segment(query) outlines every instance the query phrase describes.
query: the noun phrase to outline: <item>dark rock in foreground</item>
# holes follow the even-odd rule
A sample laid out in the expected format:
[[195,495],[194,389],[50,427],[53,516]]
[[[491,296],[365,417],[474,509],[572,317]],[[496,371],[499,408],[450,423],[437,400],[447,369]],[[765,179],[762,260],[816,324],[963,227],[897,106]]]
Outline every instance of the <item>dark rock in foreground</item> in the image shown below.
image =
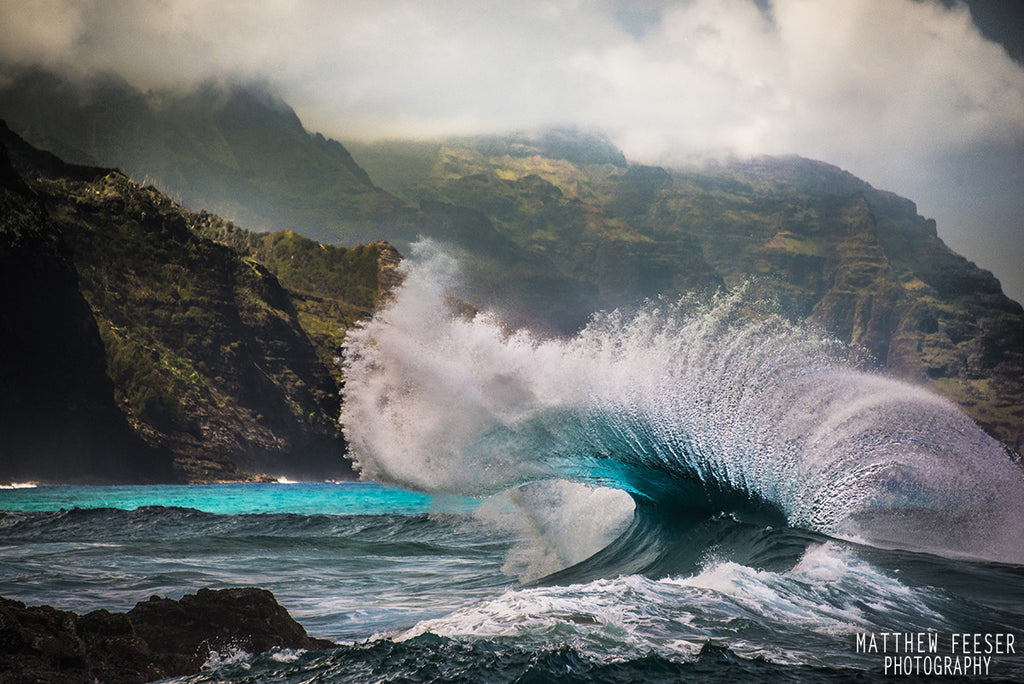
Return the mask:
[[177,601],[155,596],[123,614],[100,609],[81,616],[47,606],[26,607],[24,603],[0,597],[0,683],[69,682],[137,683],[196,673],[213,654],[241,651],[256,654],[275,648],[321,650],[335,646],[329,641],[310,637],[268,591],[256,587],[219,590],[202,589]]

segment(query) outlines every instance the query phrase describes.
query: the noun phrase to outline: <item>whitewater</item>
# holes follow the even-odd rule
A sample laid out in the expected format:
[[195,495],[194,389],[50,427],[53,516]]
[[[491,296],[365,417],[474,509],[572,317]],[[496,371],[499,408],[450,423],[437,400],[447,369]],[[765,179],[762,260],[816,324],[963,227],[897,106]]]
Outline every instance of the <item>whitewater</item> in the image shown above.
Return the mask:
[[404,282],[384,308],[346,339],[342,426],[364,482],[113,488],[40,487],[0,491],[0,595],[72,610],[125,610],[154,593],[177,598],[200,587],[256,585],[270,589],[311,634],[340,643],[328,651],[213,654],[203,672],[180,682],[309,682],[451,681],[464,682],[885,681],[905,674],[999,681],[1024,681],[1024,530],[1024,470],[948,400],[876,372],[855,351],[743,293],[647,303],[634,310],[599,313],[575,336],[554,338],[514,329],[459,300],[459,264],[434,244],[422,243],[404,266]]

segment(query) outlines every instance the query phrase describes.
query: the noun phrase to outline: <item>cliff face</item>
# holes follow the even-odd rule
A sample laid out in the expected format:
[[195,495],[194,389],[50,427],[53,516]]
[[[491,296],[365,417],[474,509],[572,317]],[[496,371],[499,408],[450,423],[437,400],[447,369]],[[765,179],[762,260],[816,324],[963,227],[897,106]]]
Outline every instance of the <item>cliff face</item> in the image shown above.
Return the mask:
[[[98,470],[106,479],[204,481],[253,478],[260,473],[292,477],[345,477],[351,473],[338,423],[340,379],[333,363],[346,328],[371,312],[379,293],[379,254],[391,257],[390,246],[372,245],[350,250],[324,246],[293,234],[250,235],[211,215],[186,211],[153,188],[143,188],[109,169],[70,166],[32,148],[5,129],[2,141],[15,167],[8,164],[6,198],[25,210],[6,212],[7,262],[4,290],[7,329],[16,333],[4,343],[20,347],[3,356],[3,373],[15,378],[22,394],[33,391],[49,400],[12,401],[26,426],[23,443],[5,441],[4,477],[74,481],[96,464],[84,453],[80,471],[66,465],[77,460],[46,438],[46,422],[68,415],[59,402],[107,409],[103,423],[82,419],[92,429],[79,435],[79,449],[98,449],[111,422],[117,420],[143,460],[115,447],[116,463]],[[39,453],[53,454],[65,467],[38,468]],[[72,389],[46,382],[56,376]],[[74,343],[73,354],[61,349]]]
[[107,376],[104,349],[97,325],[81,290],[71,251],[36,196],[21,181],[10,165],[5,149],[0,146],[0,330],[0,449],[0,479],[19,480],[47,478],[94,482],[113,482],[128,472],[133,479],[164,480],[172,477],[169,453],[149,448],[138,438],[114,402],[114,388]]
[[[738,182],[732,191],[712,195],[704,221],[688,222],[679,215],[676,225],[697,235],[710,261],[730,286],[752,278],[763,293],[779,300],[788,314],[811,321],[842,340],[867,351],[878,366],[896,376],[925,385],[961,405],[986,431],[1018,451],[1024,447],[1024,309],[1005,296],[993,275],[951,251],[937,236],[935,223],[920,216],[911,201],[875,189],[832,166],[795,157],[734,164],[718,173],[718,187]],[[674,190],[665,192],[650,211],[663,211],[666,205],[691,206],[697,203],[687,186],[693,178],[680,173]],[[734,216],[739,220],[711,222],[711,215]],[[747,208],[756,207],[757,217]]]

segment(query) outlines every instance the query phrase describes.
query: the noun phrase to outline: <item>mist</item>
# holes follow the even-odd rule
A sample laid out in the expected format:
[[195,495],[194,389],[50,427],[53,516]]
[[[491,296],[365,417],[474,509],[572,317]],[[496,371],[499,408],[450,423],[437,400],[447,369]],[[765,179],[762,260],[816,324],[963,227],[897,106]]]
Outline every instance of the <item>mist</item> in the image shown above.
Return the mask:
[[258,3],[181,0],[147,3],[106,0],[0,0],[0,61],[17,64],[37,64],[75,75],[113,71],[141,89],[188,86],[213,77],[264,81],[294,107],[307,128],[342,140],[442,136],[572,125],[605,131],[633,161],[670,165],[704,154],[797,154],[838,164],[876,186],[915,199],[922,214],[937,219],[940,236],[954,249],[997,275],[1010,296],[1024,301],[1024,112],[1024,68],[1003,46],[983,35],[966,4],[933,0],[688,0],[440,3],[392,0],[370,3],[307,0]]

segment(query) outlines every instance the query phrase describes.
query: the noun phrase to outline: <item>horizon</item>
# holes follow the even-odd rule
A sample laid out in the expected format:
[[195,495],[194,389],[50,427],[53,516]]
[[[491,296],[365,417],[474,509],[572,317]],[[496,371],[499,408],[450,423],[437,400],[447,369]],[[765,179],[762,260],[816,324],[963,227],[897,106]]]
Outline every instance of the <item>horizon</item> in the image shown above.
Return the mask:
[[104,0],[84,4],[61,0],[27,4],[0,0],[0,22],[11,29],[0,45],[0,63],[44,67],[74,78],[109,71],[141,90],[193,86],[209,78],[262,84],[294,109],[306,129],[345,142],[376,139],[424,139],[569,127],[604,133],[633,162],[673,167],[699,156],[795,155],[834,164],[878,188],[912,199],[923,216],[937,220],[939,235],[952,249],[998,277],[1008,297],[1024,302],[1024,74],[1020,29],[1024,4],[991,0],[856,0],[840,3],[810,3],[799,0],[671,0],[534,3],[421,3],[393,0],[368,6],[307,0],[299,3],[217,4],[178,0],[155,6]]

